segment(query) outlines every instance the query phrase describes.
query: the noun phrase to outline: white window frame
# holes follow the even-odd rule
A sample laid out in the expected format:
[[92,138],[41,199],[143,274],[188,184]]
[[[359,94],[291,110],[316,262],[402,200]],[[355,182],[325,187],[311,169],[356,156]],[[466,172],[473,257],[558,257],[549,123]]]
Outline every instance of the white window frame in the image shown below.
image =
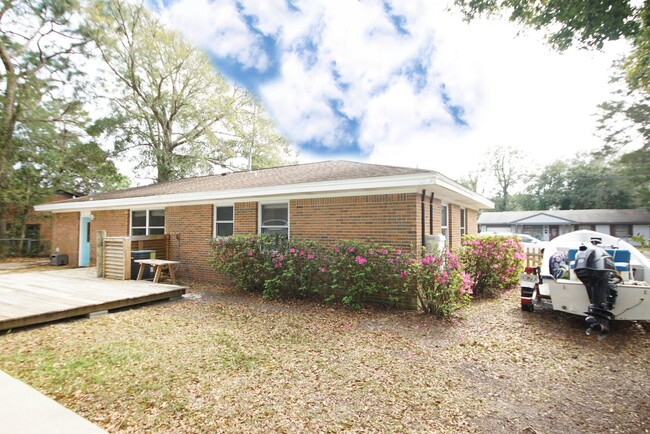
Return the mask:
[[[235,211],[235,207],[234,203],[222,203],[218,204],[215,204],[213,210],[213,238],[218,237],[217,226],[218,223],[232,223],[233,227],[233,236],[234,234]],[[217,220],[217,208],[224,208],[227,207],[231,207],[233,210],[233,217],[232,221],[228,221],[224,220],[221,221]]]
[[[258,202],[258,234],[262,234],[262,228],[263,230],[262,221],[262,212],[263,206],[268,205],[286,205],[287,209],[287,226],[286,224],[287,232],[287,239],[289,239],[291,235],[291,229],[290,206],[290,201],[279,201],[277,202]],[[286,226],[263,226],[269,228],[283,228]]]
[[467,231],[466,232],[467,222],[467,213],[466,208],[460,208],[460,229],[461,237],[465,235],[466,235]]
[[[447,203],[441,203],[441,234],[445,236],[445,244],[448,245],[449,243],[449,204]],[[447,210],[446,211],[445,225],[443,225],[442,212],[443,210]]]
[[[165,214],[165,225],[166,223],[166,208],[159,208],[155,208],[137,209],[130,209],[129,216],[130,216],[129,229],[130,236],[137,236],[133,234],[133,229],[145,229],[145,235],[151,235],[150,232],[151,229],[158,229],[163,228],[163,235],[165,232],[165,226],[150,226],[150,221],[149,217],[150,215],[150,211],[158,211],[162,210]],[[145,211],[146,222],[146,226],[139,226],[134,228],[133,223],[133,213],[138,211]],[[153,235],[158,235],[157,233]]]

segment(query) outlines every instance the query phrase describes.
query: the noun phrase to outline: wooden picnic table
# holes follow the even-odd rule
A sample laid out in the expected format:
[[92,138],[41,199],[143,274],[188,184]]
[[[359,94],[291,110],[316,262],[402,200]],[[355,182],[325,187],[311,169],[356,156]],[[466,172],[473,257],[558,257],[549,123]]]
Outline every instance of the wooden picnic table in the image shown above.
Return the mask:
[[140,264],[140,268],[138,273],[137,280],[142,280],[142,279],[146,266],[152,266],[154,270],[154,277],[153,282],[158,283],[162,275],[166,270],[172,283],[175,284],[174,266],[179,264],[180,262],[176,261],[156,259],[141,259],[139,260],[135,260],[135,262]]

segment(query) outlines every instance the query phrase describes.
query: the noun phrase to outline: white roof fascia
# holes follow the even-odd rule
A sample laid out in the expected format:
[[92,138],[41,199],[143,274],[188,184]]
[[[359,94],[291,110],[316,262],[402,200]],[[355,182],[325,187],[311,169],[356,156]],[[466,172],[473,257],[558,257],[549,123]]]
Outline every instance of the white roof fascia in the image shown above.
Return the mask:
[[550,215],[545,213],[541,213],[510,222],[513,224],[523,225],[524,224],[538,224],[536,225],[545,224],[575,224],[574,221],[555,216]]
[[163,204],[170,206],[193,203],[209,203],[217,200],[242,199],[257,197],[323,193],[328,192],[349,192],[362,190],[395,189],[406,187],[424,187],[438,185],[455,193],[486,206],[493,206],[492,202],[471,191],[451,182],[446,178],[441,178],[435,174],[425,173],[404,175],[340,180],[273,186],[226,190],[219,190],[191,193],[185,193],[102,200],[91,200],[68,203],[64,202],[42,204],[35,207],[35,211],[68,212],[85,210],[118,209],[153,206]]

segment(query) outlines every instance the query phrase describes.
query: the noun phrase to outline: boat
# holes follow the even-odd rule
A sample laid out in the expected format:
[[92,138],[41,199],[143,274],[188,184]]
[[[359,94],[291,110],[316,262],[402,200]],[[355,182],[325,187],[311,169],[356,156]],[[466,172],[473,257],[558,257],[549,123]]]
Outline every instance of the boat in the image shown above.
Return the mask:
[[605,338],[610,329],[610,321],[650,321],[650,260],[632,244],[611,235],[587,230],[579,230],[555,238],[545,246],[541,264],[536,267],[526,267],[520,277],[522,310],[533,311],[539,307],[551,308],[556,311],[585,316],[587,336],[596,332],[599,339]]

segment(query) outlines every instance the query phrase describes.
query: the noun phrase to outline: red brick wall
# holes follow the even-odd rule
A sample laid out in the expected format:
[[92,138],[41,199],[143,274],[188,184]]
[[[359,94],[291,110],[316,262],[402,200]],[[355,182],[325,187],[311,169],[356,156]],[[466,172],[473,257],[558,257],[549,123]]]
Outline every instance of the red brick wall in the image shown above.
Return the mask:
[[419,223],[416,219],[420,196],[416,194],[390,194],[382,195],[304,199],[291,200],[290,205],[290,232],[292,237],[332,242],[342,239],[352,239],[371,240],[378,243],[405,248],[420,242],[417,238]]
[[467,234],[477,234],[478,232],[478,210],[466,209],[467,228]]
[[448,204],[449,214],[448,230],[449,234],[449,241],[448,245],[451,250],[461,247],[460,213],[460,206],[451,203]]
[[56,253],[56,249],[59,249],[58,253],[67,254],[69,259],[69,264],[74,266],[78,265],[78,259],[80,220],[80,215],[77,211],[70,213],[57,213],[53,214],[53,227],[51,248],[53,253]]
[[187,278],[201,280],[221,280],[220,276],[209,266],[207,261],[210,255],[210,250],[208,242],[213,236],[213,205],[198,205],[194,206],[186,206],[166,207],[165,212],[165,232],[170,234],[170,260],[179,260],[180,264],[177,273],[179,278]]
[[240,203],[235,203],[234,210],[234,234],[257,234],[258,214],[258,202],[242,202]]
[[96,232],[100,230],[105,230],[108,237],[129,236],[130,210],[126,209],[120,209],[122,210],[98,211],[91,211],[94,218],[91,222],[90,227],[90,251],[91,257],[90,262],[91,266],[94,266],[96,262]]

